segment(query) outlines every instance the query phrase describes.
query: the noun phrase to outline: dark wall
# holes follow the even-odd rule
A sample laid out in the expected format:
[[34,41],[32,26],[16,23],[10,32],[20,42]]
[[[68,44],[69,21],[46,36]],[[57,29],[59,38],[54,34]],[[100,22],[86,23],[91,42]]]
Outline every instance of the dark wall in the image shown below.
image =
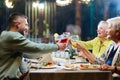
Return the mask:
[[57,29],[56,32],[59,32],[57,33],[62,34],[64,31],[65,33],[66,27],[68,24],[75,24],[75,8],[74,4],[70,4],[70,5],[64,7],[58,6],[56,8],[56,25]]
[[[94,10],[92,14],[93,14],[92,19],[92,28],[91,25],[91,14],[90,9],[91,9],[90,5],[87,5],[82,3],[81,8],[81,24],[82,36],[81,34],[82,40],[87,40],[87,38],[95,38],[93,37],[97,36],[97,31],[96,33],[97,26],[99,22],[99,21],[104,20],[104,2],[105,4],[104,0],[94,0],[93,5],[93,10]],[[57,31],[60,35],[61,34],[65,31],[66,27],[69,24],[73,24],[74,26],[75,22],[75,3],[74,1],[76,0],[73,0],[73,3],[69,5],[64,7],[56,6],[56,16],[55,14],[56,22],[56,33]],[[8,9],[4,4],[4,6],[0,8],[0,32],[5,29],[7,29],[7,19],[10,13],[15,12],[19,12],[24,14],[25,12],[25,4],[26,0],[13,0],[15,5],[13,9]],[[120,5],[119,0],[105,0],[109,2],[108,5],[109,3],[108,9],[109,7],[108,14],[108,18],[109,18],[113,17],[118,16],[118,12],[120,15],[120,11],[118,11],[118,5]],[[47,1],[56,1],[54,0],[45,0]],[[3,0],[2,0],[3,2],[5,1]],[[44,1],[44,0],[40,0],[43,1]],[[116,2],[117,1],[119,2]]]

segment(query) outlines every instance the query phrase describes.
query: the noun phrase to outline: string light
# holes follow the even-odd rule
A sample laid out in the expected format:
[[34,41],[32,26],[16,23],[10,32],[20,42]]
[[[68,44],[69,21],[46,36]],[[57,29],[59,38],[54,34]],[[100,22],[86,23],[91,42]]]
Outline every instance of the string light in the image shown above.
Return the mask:
[[12,1],[6,0],[5,1],[5,3],[8,8],[13,8],[14,7]]
[[87,4],[91,3],[89,2],[94,0],[78,0],[79,3],[83,3]]
[[[65,6],[71,4],[73,0],[56,0],[56,4],[59,6]],[[79,0],[78,0],[78,3],[83,3],[88,4],[91,3],[89,2],[94,0]]]
[[56,0],[56,4],[59,6],[64,6],[68,5],[72,3],[72,0]]

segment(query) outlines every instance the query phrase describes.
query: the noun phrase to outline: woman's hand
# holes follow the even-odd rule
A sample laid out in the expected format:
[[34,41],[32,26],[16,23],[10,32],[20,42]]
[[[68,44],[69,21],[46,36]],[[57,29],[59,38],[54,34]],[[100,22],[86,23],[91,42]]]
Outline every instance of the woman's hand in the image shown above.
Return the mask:
[[79,43],[77,43],[76,46],[77,49],[81,51],[84,51],[82,50],[87,51],[88,50],[85,46]]
[[86,59],[87,57],[84,53],[83,51],[80,51],[78,55],[80,57],[82,57]]
[[91,63],[94,63],[95,59],[95,56],[83,45],[79,43],[78,44],[77,42],[76,47],[80,52],[79,56],[80,56],[86,59]]

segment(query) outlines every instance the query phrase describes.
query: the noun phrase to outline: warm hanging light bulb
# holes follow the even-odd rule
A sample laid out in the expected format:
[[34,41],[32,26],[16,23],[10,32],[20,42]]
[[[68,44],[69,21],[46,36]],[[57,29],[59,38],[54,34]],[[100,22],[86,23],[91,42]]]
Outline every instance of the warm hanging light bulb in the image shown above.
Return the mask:
[[83,3],[87,4],[91,1],[94,1],[92,0],[78,0],[79,3]]
[[72,4],[72,0],[56,0],[56,4],[59,6],[65,6],[70,4],[71,2]]
[[5,3],[8,8],[13,8],[14,7],[12,1],[6,0],[5,1]]

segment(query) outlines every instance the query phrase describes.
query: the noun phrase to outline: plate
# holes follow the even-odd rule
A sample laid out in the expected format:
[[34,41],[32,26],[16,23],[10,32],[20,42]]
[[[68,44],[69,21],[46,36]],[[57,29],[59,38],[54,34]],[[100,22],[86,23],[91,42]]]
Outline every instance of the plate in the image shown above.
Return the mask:
[[74,70],[78,70],[74,68],[67,68],[65,67],[62,69],[67,70],[71,70],[69,71]]
[[81,70],[98,70],[98,68],[88,68],[80,67]]
[[33,69],[39,69],[40,67],[40,65],[38,64],[33,63],[29,66]]
[[83,70],[96,70],[101,66],[99,65],[86,64],[80,64],[80,69]]
[[52,69],[57,67],[55,66],[43,66],[40,68],[45,69]]

